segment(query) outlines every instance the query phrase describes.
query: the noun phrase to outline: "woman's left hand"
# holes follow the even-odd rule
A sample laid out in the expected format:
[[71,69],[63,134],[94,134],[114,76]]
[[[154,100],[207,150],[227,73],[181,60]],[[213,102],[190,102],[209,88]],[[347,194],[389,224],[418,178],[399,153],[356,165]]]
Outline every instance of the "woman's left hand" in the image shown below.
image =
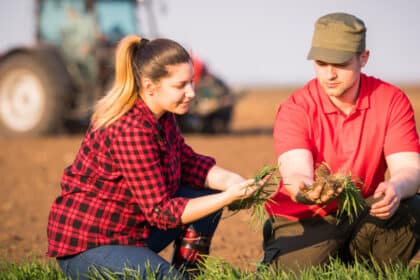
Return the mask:
[[245,179],[241,182],[230,185],[226,191],[232,199],[232,202],[240,199],[244,199],[250,197],[259,189],[271,178],[272,174],[268,174],[262,179],[258,182],[256,184],[255,179],[249,179],[245,180]]

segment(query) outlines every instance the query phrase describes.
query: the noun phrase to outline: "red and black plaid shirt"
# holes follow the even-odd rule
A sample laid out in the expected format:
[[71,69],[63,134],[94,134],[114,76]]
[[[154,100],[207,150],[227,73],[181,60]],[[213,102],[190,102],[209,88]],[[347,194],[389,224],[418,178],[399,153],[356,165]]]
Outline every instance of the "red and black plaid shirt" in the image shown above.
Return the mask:
[[157,121],[146,105],[140,99],[131,110],[114,124],[104,129],[95,131],[89,130],[85,136],[74,163],[65,170],[61,181],[62,193],[53,203],[48,222],[48,257],[60,257],[73,255],[101,245],[111,244],[144,246],[151,226],[163,229],[175,228],[181,224],[180,219],[188,199],[184,198],[173,198],[180,185],[185,184],[195,188],[203,188],[208,171],[215,163],[213,158],[197,154],[186,144],[177,127],[173,113],[167,113]]

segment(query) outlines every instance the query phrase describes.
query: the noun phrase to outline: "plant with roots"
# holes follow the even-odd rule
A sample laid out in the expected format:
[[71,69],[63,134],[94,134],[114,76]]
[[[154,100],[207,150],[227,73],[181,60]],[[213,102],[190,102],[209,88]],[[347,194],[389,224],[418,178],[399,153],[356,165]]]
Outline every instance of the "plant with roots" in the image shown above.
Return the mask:
[[[331,174],[331,171],[329,167],[326,163],[321,163],[315,170],[315,179],[314,183],[306,188],[304,194],[320,186],[322,190],[319,197],[324,197],[322,196],[328,193],[333,193],[332,197],[337,197],[338,201],[338,209],[336,214],[337,220],[338,224],[344,216],[348,217],[350,223],[353,223],[355,220],[366,207],[366,202],[362,197],[359,189],[355,183],[352,175],[350,174],[345,175],[341,174]],[[318,204],[326,203],[319,198],[314,202]],[[362,183],[359,179],[358,183]]]
[[[268,215],[265,209],[265,204],[267,201],[271,201],[271,195],[276,191],[271,187],[278,186],[279,177],[274,174],[279,168],[276,166],[271,166],[265,165],[261,170],[257,172],[255,176],[254,175],[255,184],[259,184],[263,182],[259,189],[253,193],[253,195],[247,198],[237,200],[232,203],[228,206],[228,210],[234,213],[231,215],[238,213],[240,210],[249,209],[251,213],[251,221],[259,224],[263,224],[268,217]],[[268,175],[272,176],[267,181],[261,181]]]

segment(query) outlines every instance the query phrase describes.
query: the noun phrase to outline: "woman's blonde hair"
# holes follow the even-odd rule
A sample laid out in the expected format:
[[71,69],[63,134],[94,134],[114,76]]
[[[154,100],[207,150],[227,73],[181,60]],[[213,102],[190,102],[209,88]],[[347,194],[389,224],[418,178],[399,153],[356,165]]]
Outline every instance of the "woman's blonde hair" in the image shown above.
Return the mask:
[[142,88],[141,83],[141,78],[148,78],[155,82],[157,82],[168,75],[167,67],[165,66],[191,62],[191,59],[187,51],[179,44],[174,41],[167,39],[157,39],[149,41],[136,35],[130,35],[123,38],[117,46],[115,56],[115,76],[113,85],[104,97],[98,101],[95,107],[95,111],[92,117],[92,123],[95,130],[106,127],[117,121],[122,116],[129,111],[140,97],[139,94]]

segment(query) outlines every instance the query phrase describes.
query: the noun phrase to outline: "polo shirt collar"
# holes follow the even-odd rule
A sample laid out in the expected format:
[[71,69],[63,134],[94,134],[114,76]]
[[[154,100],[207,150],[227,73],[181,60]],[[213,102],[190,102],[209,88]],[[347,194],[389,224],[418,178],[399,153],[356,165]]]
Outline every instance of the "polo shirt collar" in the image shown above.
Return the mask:
[[[354,111],[367,109],[370,107],[370,103],[368,91],[367,78],[365,74],[361,74],[360,81],[360,86],[359,95],[356,101]],[[327,95],[323,90],[319,83],[317,81],[317,86],[321,101],[321,105],[323,109],[324,113],[328,114],[331,113],[336,113],[341,111],[335,106]]]

